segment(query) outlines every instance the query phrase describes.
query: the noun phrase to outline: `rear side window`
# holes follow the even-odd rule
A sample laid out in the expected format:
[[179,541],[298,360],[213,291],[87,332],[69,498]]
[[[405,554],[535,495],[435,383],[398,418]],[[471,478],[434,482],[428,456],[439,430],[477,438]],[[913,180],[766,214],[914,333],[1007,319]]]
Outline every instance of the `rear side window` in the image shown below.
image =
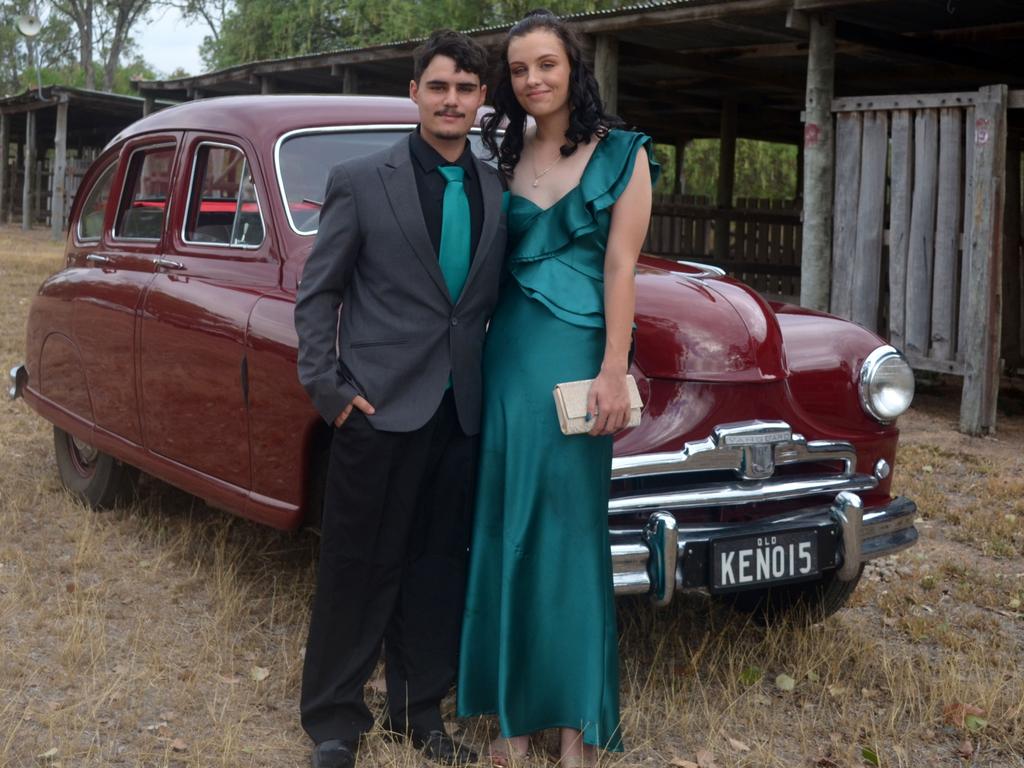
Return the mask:
[[185,220],[183,239],[190,243],[222,245],[232,247],[257,247],[264,240],[264,227],[250,166],[243,152],[238,147],[216,144],[201,144],[194,159],[188,209]]
[[111,164],[103,170],[89,192],[82,207],[77,228],[77,236],[80,241],[95,241],[101,239],[106,208],[109,197],[116,162]]
[[175,149],[173,144],[141,149],[131,154],[114,228],[114,237],[121,239],[149,240],[155,241],[160,239],[170,186],[170,173]]

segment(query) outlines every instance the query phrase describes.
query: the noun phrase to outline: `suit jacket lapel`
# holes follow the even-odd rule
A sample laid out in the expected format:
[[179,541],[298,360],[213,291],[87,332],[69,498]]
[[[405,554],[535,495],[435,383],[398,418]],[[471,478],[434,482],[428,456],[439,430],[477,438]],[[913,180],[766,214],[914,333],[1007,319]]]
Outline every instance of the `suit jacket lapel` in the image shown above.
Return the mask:
[[482,270],[482,265],[491,251],[491,247],[498,228],[501,214],[503,190],[497,176],[482,161],[474,157],[478,177],[480,181],[483,206],[483,222],[479,241],[471,265],[465,286],[460,297],[465,296],[474,278]]
[[412,167],[408,140],[398,141],[386,163],[378,169],[395,218],[411,248],[446,299],[452,302],[424,220],[415,177]]

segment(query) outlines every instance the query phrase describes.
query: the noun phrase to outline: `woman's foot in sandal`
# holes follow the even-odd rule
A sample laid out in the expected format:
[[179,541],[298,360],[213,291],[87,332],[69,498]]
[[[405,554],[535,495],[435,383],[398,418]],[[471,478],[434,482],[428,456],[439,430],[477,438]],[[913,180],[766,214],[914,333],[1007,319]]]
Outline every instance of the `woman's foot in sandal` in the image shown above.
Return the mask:
[[530,736],[517,736],[508,738],[500,737],[491,742],[486,753],[487,760],[493,765],[503,768],[507,768],[524,761],[529,752]]

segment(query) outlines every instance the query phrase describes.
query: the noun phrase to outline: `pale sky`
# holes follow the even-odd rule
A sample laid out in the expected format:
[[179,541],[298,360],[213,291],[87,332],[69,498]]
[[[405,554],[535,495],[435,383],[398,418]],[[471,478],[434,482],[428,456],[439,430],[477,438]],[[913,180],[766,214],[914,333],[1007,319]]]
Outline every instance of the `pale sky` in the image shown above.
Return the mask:
[[208,28],[204,23],[188,25],[175,9],[157,9],[148,20],[141,23],[136,30],[135,37],[142,57],[164,77],[179,67],[183,68],[193,75],[200,74],[204,69],[199,54],[199,48],[203,39],[208,33]]

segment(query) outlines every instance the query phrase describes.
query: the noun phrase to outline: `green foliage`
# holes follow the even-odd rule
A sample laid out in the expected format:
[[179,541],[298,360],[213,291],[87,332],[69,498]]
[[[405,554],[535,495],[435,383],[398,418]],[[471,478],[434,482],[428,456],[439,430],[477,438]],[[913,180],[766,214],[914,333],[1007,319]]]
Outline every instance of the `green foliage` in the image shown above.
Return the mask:
[[[539,6],[534,0],[507,0],[494,3],[483,0],[301,0],[239,0],[225,19],[218,38],[207,37],[201,50],[204,62],[210,68],[222,68],[260,59],[285,57],[349,47],[360,47],[419,38],[438,28],[472,29],[505,23],[520,18],[526,11]],[[555,0],[543,4],[559,14],[613,8],[623,4],[622,0]]]
[[[797,147],[793,145],[738,139],[736,149],[734,191],[734,198],[762,198],[791,199],[795,197],[797,185]],[[716,198],[719,160],[719,139],[699,139],[688,143],[684,157],[685,193]]]

